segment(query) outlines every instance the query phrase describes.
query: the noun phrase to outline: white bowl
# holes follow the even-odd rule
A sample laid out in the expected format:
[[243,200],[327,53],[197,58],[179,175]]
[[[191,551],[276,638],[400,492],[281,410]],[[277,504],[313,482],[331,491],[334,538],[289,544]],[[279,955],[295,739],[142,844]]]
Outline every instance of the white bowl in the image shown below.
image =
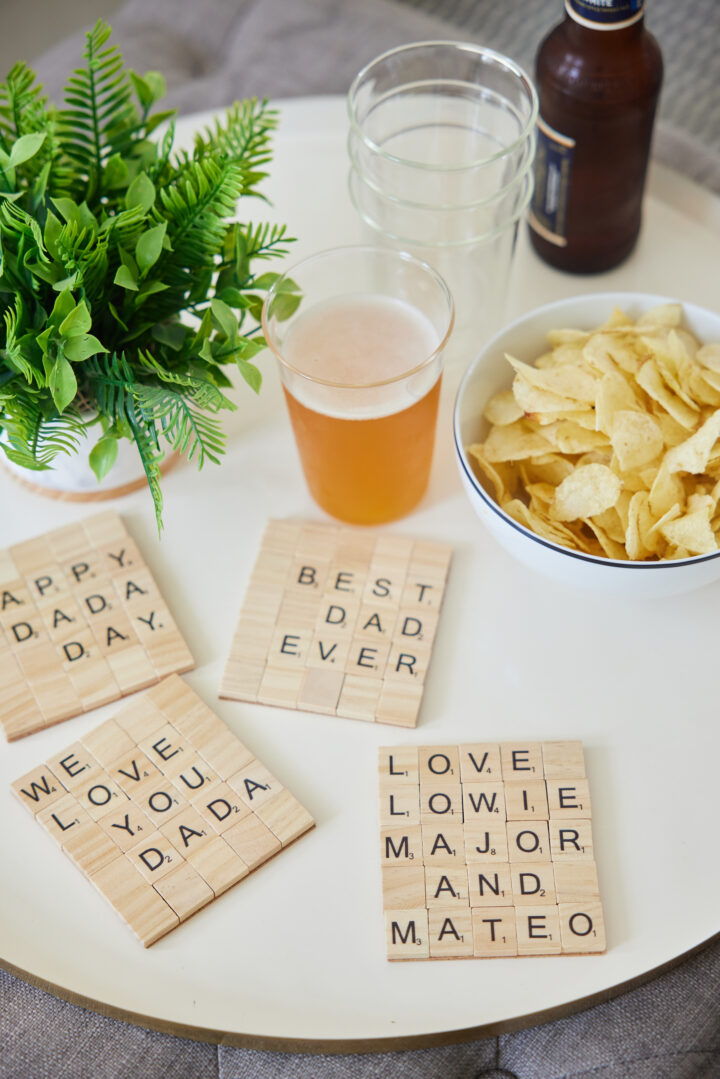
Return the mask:
[[[504,357],[506,352],[530,364],[547,349],[546,334],[555,327],[590,329],[600,326],[617,306],[634,319],[656,305],[675,301],[666,297],[630,292],[610,292],[573,297],[543,306],[516,320],[496,335],[484,346],[468,368],[459,387],[454,410],[454,438],[460,476],[473,508],[495,538],[522,563],[570,586],[630,597],[660,597],[685,592],[720,579],[720,551],[680,560],[648,562],[632,562],[600,557],[571,550],[547,540],[529,530],[504,512],[479,479],[466,452],[467,446],[484,438],[488,426],[482,415],[486,403],[497,391],[511,387],[512,372]],[[683,302],[684,324],[703,343],[720,342],[720,314]]]

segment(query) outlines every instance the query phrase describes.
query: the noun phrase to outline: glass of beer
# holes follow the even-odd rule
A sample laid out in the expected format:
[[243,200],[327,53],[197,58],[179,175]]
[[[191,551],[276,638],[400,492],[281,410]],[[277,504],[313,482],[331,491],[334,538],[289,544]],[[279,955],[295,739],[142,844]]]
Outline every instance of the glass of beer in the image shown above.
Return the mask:
[[417,505],[426,490],[431,466],[442,371],[442,354],[453,328],[453,300],[443,278],[427,264],[404,252],[372,247],[344,247],[319,253],[301,262],[276,281],[268,293],[261,318],[266,341],[278,359],[284,393],[306,480],[316,503],[339,520],[360,524],[378,524],[406,515]]

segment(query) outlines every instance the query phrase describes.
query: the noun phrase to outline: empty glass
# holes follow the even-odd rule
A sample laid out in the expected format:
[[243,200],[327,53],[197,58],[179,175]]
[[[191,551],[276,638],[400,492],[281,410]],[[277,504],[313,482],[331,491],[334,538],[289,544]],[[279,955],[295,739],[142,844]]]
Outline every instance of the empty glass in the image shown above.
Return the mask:
[[456,328],[450,353],[470,358],[482,334],[487,335],[501,319],[519,223],[531,198],[538,96],[529,78],[516,63],[497,52],[467,43],[436,41],[406,45],[383,54],[366,66],[354,80],[348,95],[349,120],[350,195],[372,242],[403,249],[432,264],[445,278],[456,301]]

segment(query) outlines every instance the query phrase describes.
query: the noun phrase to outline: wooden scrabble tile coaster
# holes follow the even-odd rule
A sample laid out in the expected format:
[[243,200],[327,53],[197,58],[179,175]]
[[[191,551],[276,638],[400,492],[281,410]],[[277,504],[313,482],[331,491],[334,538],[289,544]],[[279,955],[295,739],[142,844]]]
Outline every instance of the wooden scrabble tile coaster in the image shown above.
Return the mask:
[[380,748],[379,770],[381,856],[387,955],[389,960],[448,959],[597,953],[605,951],[605,934],[592,841],[590,797],[581,742],[517,743],[422,747],[408,746]]
[[153,687],[106,722],[11,785],[16,796],[102,894],[147,948],[315,825],[311,815],[176,674]]
[[323,526],[287,520],[270,520],[248,586],[221,685],[220,696],[357,719],[411,727],[416,724],[451,555],[449,546],[392,535],[379,535],[339,526]]
[[133,539],[129,535],[120,517],[110,510],[0,551],[0,723],[8,740],[16,739],[154,684],[168,674],[188,671],[195,663]]

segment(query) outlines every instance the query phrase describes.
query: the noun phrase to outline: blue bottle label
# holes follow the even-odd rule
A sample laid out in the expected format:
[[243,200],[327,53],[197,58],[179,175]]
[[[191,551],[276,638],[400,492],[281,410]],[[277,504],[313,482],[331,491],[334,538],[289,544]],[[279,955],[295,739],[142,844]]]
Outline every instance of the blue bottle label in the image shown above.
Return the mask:
[[569,15],[580,24],[589,26],[595,29],[620,29],[630,25],[639,20],[643,16],[644,0],[565,0],[565,8]]
[[558,132],[538,117],[537,146],[534,170],[535,184],[529,219],[529,226],[546,240],[558,246],[566,246],[566,218],[570,179],[575,144],[575,140]]

